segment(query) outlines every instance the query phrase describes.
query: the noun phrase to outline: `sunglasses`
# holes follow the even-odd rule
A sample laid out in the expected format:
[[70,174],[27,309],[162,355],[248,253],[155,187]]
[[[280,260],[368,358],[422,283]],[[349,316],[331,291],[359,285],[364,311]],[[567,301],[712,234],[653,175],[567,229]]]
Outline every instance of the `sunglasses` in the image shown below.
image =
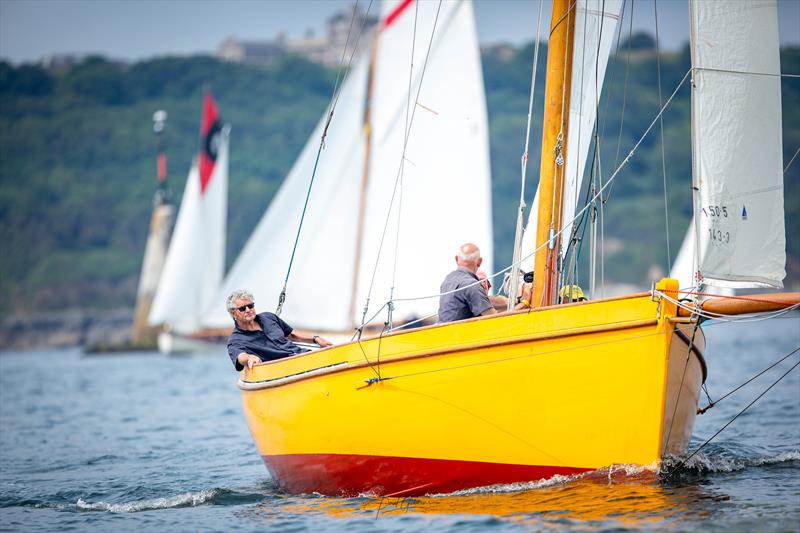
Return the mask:
[[240,306],[236,308],[239,312],[243,312],[247,309],[252,309],[254,308],[254,304],[252,301],[251,303]]

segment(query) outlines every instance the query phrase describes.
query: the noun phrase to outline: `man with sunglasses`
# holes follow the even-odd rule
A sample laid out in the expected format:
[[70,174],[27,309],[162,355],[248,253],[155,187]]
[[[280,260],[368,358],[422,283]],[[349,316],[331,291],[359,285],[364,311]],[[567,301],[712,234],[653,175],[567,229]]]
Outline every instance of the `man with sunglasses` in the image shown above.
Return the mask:
[[237,371],[241,371],[246,365],[250,370],[257,363],[278,359],[309,351],[293,342],[313,343],[321,347],[332,346],[330,342],[317,335],[306,337],[293,332],[293,328],[274,313],[266,312],[255,314],[253,295],[245,290],[236,290],[227,298],[226,306],[235,323],[235,327],[229,338],[227,347],[231,359]]

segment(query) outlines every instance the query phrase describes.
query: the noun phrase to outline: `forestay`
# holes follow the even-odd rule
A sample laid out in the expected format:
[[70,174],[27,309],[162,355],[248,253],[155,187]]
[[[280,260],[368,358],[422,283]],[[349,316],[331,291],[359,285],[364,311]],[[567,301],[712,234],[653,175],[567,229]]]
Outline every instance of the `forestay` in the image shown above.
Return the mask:
[[699,277],[714,284],[741,287],[770,286],[780,288],[785,274],[785,247],[782,160],[780,72],[777,12],[777,2],[773,0],[724,0],[706,1],[692,0],[690,4],[693,87],[692,95],[693,169],[696,190],[694,207],[697,226]]
[[192,333],[201,328],[202,310],[207,308],[215,302],[218,289],[223,277],[225,262],[225,235],[227,208],[228,176],[228,131],[226,126],[219,133],[216,160],[203,192],[196,158],[188,175],[177,220],[149,318],[149,324],[154,325],[168,323],[173,331],[184,334]]
[[[561,242],[562,253],[566,252],[572,229],[572,223],[581,191],[581,187],[593,134],[600,89],[603,85],[609,56],[613,43],[622,5],[622,0],[577,0],[575,12],[576,16],[571,80],[569,121],[568,126],[562,220],[564,221]],[[523,240],[523,257],[533,251],[535,247],[539,194],[537,189]],[[527,271],[532,270],[533,260],[532,256],[522,263],[522,268]]]

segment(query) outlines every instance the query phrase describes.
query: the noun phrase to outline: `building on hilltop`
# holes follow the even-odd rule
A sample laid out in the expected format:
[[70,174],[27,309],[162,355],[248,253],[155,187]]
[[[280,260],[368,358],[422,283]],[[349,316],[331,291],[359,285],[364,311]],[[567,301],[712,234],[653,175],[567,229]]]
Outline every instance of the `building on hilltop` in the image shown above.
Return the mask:
[[312,30],[307,30],[304,36],[299,38],[288,38],[281,32],[275,39],[266,41],[242,40],[230,36],[218,47],[217,56],[222,60],[260,65],[270,65],[289,54],[295,54],[328,66],[335,66],[340,63],[346,42],[348,47],[344,52],[345,64],[356,47],[355,41],[362,26],[361,37],[358,49],[362,49],[364,44],[370,40],[372,33],[371,29],[377,24],[378,20],[376,16],[368,16],[356,5],[356,14],[351,26],[352,10],[344,10],[336,13],[326,20],[327,32],[322,36],[316,36]]

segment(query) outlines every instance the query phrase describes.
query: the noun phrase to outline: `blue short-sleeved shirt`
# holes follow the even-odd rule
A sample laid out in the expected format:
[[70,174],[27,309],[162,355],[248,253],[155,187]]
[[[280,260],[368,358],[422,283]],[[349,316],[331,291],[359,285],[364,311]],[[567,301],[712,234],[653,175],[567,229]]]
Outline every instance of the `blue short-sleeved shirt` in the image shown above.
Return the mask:
[[456,292],[440,296],[438,319],[440,323],[455,321],[479,316],[488,309],[492,307],[486,292],[480,284],[475,283],[478,279],[477,275],[462,266],[448,274],[440,287],[440,292],[444,293],[464,287],[468,287]]
[[250,331],[241,329],[236,325],[228,340],[227,348],[230,357],[237,371],[241,371],[243,367],[237,360],[237,356],[243,352],[256,355],[263,361],[273,360],[309,351],[292,343],[286,338],[293,330],[286,322],[276,315],[270,312],[265,312],[257,315],[255,319],[263,330]]

